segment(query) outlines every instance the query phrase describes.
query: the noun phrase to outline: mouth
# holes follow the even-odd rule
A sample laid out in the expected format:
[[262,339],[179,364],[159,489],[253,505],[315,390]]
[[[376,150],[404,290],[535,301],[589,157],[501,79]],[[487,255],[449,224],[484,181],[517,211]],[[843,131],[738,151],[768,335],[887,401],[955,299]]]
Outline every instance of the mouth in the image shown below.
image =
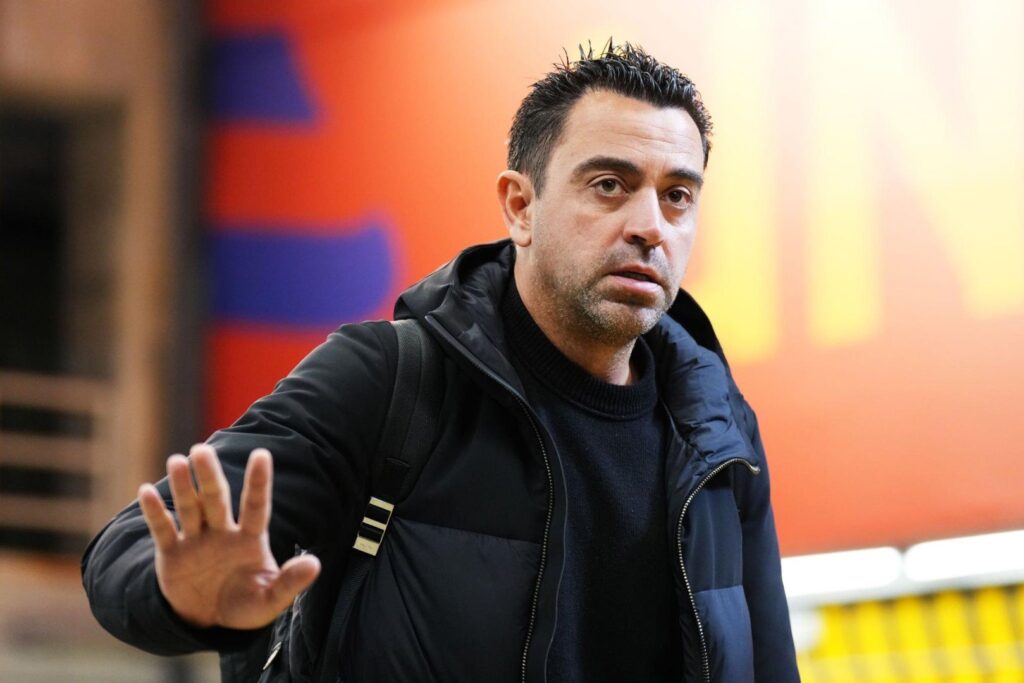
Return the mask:
[[649,283],[661,286],[661,278],[655,270],[644,266],[633,266],[631,265],[610,273],[611,275],[645,283]]
[[648,275],[643,273],[632,271],[618,271],[613,274],[618,276],[644,282],[656,282]]

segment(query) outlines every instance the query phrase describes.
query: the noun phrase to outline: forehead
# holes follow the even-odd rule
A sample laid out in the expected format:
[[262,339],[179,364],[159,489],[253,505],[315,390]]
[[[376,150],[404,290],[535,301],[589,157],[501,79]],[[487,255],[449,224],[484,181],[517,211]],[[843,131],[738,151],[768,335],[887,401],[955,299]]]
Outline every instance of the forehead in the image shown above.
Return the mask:
[[550,165],[563,168],[595,155],[622,157],[644,168],[654,164],[669,164],[699,172],[703,169],[704,154],[699,130],[690,115],[683,109],[674,107],[660,108],[643,101],[604,90],[586,93],[571,108],[561,136],[552,153]]

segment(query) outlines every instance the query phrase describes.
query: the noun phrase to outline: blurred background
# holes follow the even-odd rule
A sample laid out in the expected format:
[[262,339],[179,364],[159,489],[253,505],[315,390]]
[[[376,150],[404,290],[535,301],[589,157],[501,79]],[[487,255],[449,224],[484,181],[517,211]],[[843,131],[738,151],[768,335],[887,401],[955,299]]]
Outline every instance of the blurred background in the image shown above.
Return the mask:
[[807,681],[1024,681],[1024,419],[1024,4],[1013,1],[806,0],[632,3],[465,0],[401,1],[0,0],[0,681],[217,681],[212,654],[164,661],[121,646],[93,623],[80,586],[78,560],[90,536],[134,496],[138,483],[160,477],[163,459],[231,422],[339,323],[389,316],[394,295],[471,244],[504,236],[494,193],[512,114],[532,83],[579,43],[631,40],[694,78],[716,123],[696,252],[684,285],[708,309],[747,397],[758,412],[772,465],[773,496],[803,677]]

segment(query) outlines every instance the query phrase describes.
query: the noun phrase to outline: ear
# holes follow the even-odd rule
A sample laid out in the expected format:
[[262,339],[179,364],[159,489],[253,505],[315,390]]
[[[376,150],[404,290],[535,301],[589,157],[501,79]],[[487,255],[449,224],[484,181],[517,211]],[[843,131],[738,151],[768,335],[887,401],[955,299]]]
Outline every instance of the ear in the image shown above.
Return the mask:
[[532,205],[534,198],[534,189],[531,181],[527,176],[519,172],[511,170],[505,170],[499,176],[497,182],[497,189],[498,199],[502,209],[503,217],[513,243],[520,247],[528,247],[532,240]]

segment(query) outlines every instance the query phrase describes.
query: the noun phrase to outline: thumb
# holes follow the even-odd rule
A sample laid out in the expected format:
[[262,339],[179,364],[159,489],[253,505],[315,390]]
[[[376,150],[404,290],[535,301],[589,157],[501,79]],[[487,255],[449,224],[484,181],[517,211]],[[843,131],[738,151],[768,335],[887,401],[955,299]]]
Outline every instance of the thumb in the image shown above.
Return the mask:
[[310,586],[320,572],[321,566],[319,559],[308,553],[291,558],[282,565],[278,575],[268,588],[269,600],[277,613],[286,609],[298,594]]

